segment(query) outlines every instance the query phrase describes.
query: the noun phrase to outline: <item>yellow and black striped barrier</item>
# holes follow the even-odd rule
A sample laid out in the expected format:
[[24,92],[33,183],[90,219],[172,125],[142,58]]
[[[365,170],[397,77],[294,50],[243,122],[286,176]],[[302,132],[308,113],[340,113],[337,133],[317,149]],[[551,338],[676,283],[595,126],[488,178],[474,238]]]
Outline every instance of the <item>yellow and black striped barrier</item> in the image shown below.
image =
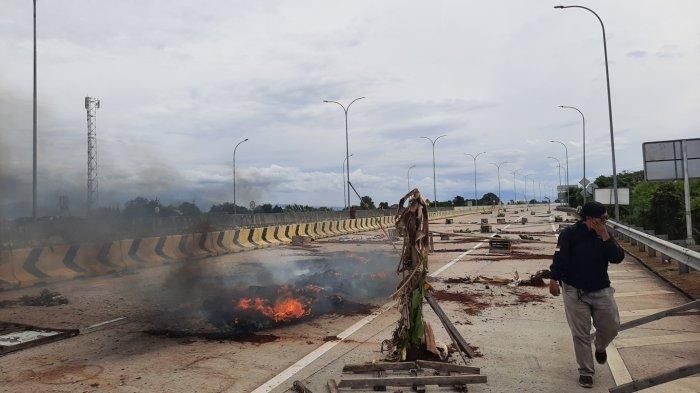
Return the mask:
[[[315,238],[324,238],[359,232],[375,230],[394,225],[394,216],[348,219],[241,229],[189,234],[120,240],[99,244],[61,245],[0,251],[0,288],[4,289],[30,286],[43,283],[97,275],[213,256],[291,243],[293,236],[309,236]],[[430,220],[467,214],[472,211],[439,211],[429,213]]]

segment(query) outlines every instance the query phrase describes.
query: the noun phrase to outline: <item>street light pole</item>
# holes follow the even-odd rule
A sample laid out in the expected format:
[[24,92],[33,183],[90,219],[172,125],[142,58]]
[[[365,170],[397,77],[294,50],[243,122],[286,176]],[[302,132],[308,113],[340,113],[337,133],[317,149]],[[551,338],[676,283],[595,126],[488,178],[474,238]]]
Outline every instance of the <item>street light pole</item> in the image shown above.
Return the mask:
[[[575,107],[563,105],[558,106],[563,109],[572,109],[578,111],[582,118],[583,134],[583,179],[587,178],[586,177],[586,147],[585,124],[585,117],[582,111]],[[586,188],[584,185],[583,196],[583,203],[586,203]]]
[[342,104],[336,101],[328,100],[322,101],[325,103],[334,103],[338,105],[343,109],[345,117],[345,123],[346,145],[346,157],[347,163],[346,161],[347,179],[348,184],[347,191],[347,196],[348,206],[350,206],[350,189],[349,185],[350,181],[349,176],[350,171],[349,168],[349,156],[350,158],[349,149],[348,122],[348,112],[352,104],[356,101],[365,98],[364,96],[356,98],[349,103],[346,107]]
[[[567,197],[567,205],[571,206],[570,205],[569,184],[570,186],[569,177],[569,169],[568,152],[568,148],[563,142],[556,140],[549,141],[553,143],[558,143],[562,145],[565,149],[566,165],[566,183],[567,187],[566,191]],[[585,190],[584,188],[584,192],[585,194]]]
[[516,174],[522,170],[517,169],[517,170],[510,171],[513,175],[513,181],[514,199],[514,204],[517,204],[517,200],[516,183]]
[[233,194],[234,204],[233,208],[234,210],[234,214],[236,214],[236,161],[236,151],[240,144],[241,144],[248,141],[248,138],[245,139],[237,143],[234,149],[233,158]]
[[510,163],[506,161],[502,161],[504,162],[496,163],[489,163],[497,167],[498,185],[498,193],[499,201],[502,205],[501,189],[500,176],[500,169],[501,165],[508,163]]
[[[561,164],[559,159],[558,158],[549,156],[548,158],[552,159],[557,161],[558,172],[559,178],[559,188],[561,187]],[[556,193],[557,199],[559,199],[561,205],[561,200],[559,197],[559,190],[558,188]]]
[[476,165],[476,161],[478,157],[482,154],[486,154],[486,152],[481,152],[475,155],[464,153],[465,155],[470,157],[473,159],[474,163],[474,193],[475,205],[478,206],[477,189],[477,180]]
[[[343,173],[343,191],[344,203],[346,208],[349,208],[349,203],[347,199],[346,201],[346,194],[345,189],[346,185],[345,180],[345,161],[347,160],[347,156],[346,159],[345,157],[341,166]],[[355,153],[351,154],[350,153],[349,157],[352,157],[354,154]]]
[[36,31],[36,0],[34,0],[33,3],[33,174],[32,197],[32,218],[37,219],[37,66]]
[[613,178],[614,198],[614,206],[615,218],[619,221],[618,183],[617,179],[615,154],[614,139],[613,123],[611,101],[610,83],[606,37],[605,28],[602,19],[594,11],[587,7],[575,5],[571,6],[560,6],[562,5],[553,7],[558,9],[573,8],[578,8],[586,10],[590,12],[599,20],[602,30],[604,49],[607,93],[609,116],[609,125],[611,144]]
[[437,207],[436,183],[436,179],[435,158],[435,143],[441,138],[447,136],[445,135],[441,135],[434,139],[434,140],[428,137],[424,136],[420,138],[426,139],[430,141],[432,145],[433,167],[433,172],[434,192],[434,207]]
[[534,174],[523,174],[524,180],[524,197],[526,205],[529,205],[529,201],[527,198],[527,181],[528,177],[534,176]]
[[416,164],[414,164],[409,167],[407,171],[407,188],[409,192],[410,190],[410,170],[415,167],[416,167]]

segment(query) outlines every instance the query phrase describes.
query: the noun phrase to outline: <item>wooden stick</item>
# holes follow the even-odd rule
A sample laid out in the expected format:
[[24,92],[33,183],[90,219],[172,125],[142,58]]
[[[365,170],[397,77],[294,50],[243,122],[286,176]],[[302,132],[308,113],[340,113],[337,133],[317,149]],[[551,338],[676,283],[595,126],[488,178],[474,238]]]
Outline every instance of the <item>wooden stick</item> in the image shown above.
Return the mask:
[[653,314],[647,316],[626,322],[620,325],[619,331],[620,331],[638,326],[661,319],[668,316],[672,316],[684,311],[689,310],[696,309],[700,308],[700,300],[695,300],[680,306],[669,309]]
[[458,372],[470,374],[480,374],[480,369],[476,367],[473,367],[441,362],[422,360],[417,360],[416,364],[422,368],[430,368],[435,370],[442,371]]
[[455,344],[460,351],[465,353],[470,358],[475,357],[475,354],[468,344],[454,326],[449,319],[436,300],[431,294],[426,292],[425,294],[425,298],[440,320]]
[[403,370],[418,369],[416,362],[376,362],[378,363],[358,364],[351,364],[343,366],[343,372],[347,372],[360,373],[385,370]]
[[487,377],[483,375],[457,375],[455,376],[427,376],[415,377],[397,376],[378,378],[370,378],[348,379],[342,380],[338,383],[338,387],[343,388],[371,388],[378,385],[389,386],[402,386],[425,385],[455,385],[464,384],[487,383]]
[[630,393],[672,381],[685,377],[694,375],[700,373],[700,363],[684,366],[673,370],[640,380],[634,381],[609,389],[609,393]]

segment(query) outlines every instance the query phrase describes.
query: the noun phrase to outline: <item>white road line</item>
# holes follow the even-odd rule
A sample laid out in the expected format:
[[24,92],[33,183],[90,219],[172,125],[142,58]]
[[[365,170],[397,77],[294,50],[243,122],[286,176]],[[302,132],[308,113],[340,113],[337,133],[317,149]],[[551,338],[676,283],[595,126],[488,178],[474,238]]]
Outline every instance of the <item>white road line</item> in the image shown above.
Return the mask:
[[268,393],[300,371],[348,337],[360,329],[380,315],[395,305],[395,301],[392,300],[384,305],[378,310],[371,314],[365,317],[337,335],[340,340],[327,342],[305,356],[262,385],[255,389],[252,393]]
[[608,353],[607,363],[609,367],[616,385],[618,386],[627,383],[632,382],[632,378],[624,362],[615,345],[612,342],[607,348],[606,352]]
[[700,341],[700,333],[685,333],[679,334],[653,336],[639,337],[631,338],[617,339],[614,341],[616,347],[621,348],[647,346],[652,345],[671,344],[676,343],[695,342]]
[[646,291],[624,292],[616,292],[614,295],[615,298],[631,297],[635,297],[649,295],[656,295],[671,294],[675,292],[663,290],[652,290],[650,291]]

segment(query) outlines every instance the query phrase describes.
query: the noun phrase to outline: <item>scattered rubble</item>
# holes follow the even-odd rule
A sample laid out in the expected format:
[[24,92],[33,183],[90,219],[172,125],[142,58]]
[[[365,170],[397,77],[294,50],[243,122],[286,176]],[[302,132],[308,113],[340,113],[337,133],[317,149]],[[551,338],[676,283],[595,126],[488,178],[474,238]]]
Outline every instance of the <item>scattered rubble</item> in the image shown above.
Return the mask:
[[50,307],[62,305],[69,303],[68,299],[63,295],[57,292],[52,291],[49,289],[43,289],[39,295],[33,296],[26,295],[16,300],[8,300],[0,301],[0,308],[5,308],[19,305],[21,306]]

